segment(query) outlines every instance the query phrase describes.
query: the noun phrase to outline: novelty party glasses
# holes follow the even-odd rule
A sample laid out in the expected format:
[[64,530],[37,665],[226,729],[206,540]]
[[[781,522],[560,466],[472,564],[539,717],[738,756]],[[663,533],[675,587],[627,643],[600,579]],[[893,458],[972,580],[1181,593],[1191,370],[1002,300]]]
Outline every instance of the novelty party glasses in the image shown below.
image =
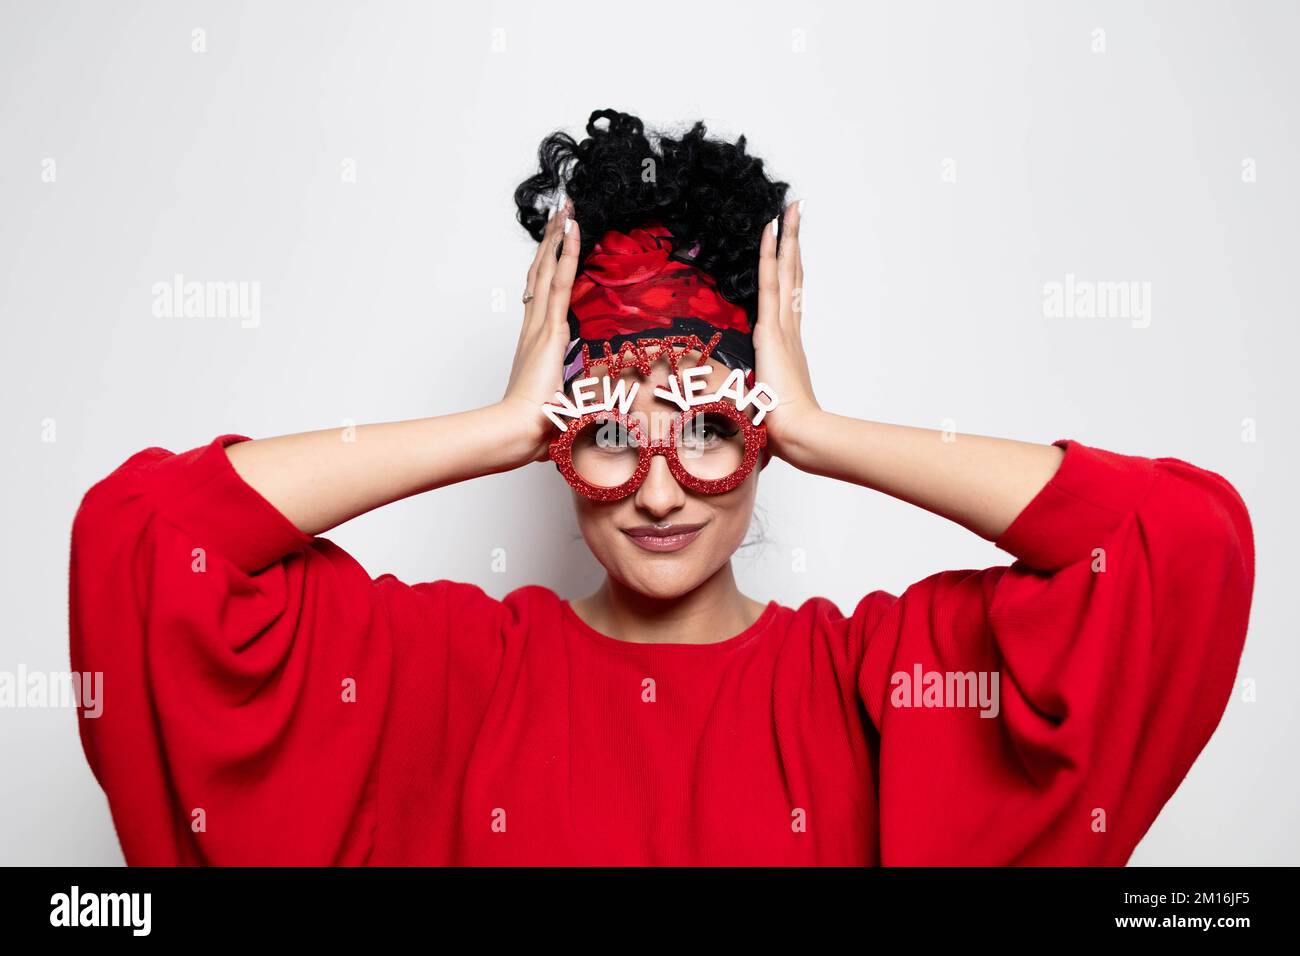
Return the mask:
[[[593,500],[616,501],[634,493],[644,481],[654,455],[663,454],[676,481],[690,491],[705,494],[719,494],[732,490],[747,478],[767,440],[766,426],[757,426],[731,402],[718,400],[676,412],[662,429],[648,429],[644,415],[623,413],[617,407],[584,413],[550,443],[549,455],[574,490]],[[666,414],[660,412],[652,421],[662,423]],[[663,432],[658,438],[647,433],[656,430]]]

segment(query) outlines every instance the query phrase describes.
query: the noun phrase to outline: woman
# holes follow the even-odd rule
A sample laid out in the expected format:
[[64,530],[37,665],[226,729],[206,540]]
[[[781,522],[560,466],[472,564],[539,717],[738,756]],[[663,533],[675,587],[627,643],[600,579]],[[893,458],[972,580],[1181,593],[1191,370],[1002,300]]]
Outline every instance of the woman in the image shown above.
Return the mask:
[[[635,116],[597,111],[581,144],[560,133],[543,142],[540,171],[517,191],[521,221],[540,243],[527,277],[522,332],[502,400],[461,414],[256,440],[228,434],[183,454],[147,448],[87,492],[73,526],[71,585],[72,667],[105,673],[106,712],[80,724],[85,753],[107,795],[129,864],[1123,864],[1210,737],[1227,702],[1244,640],[1253,581],[1253,537],[1245,506],[1225,479],[1175,459],[1124,456],[1069,441],[1046,445],[933,432],[854,419],[820,407],[801,345],[801,210],[744,147],[707,138],[703,125],[651,144]],[[897,595],[869,592],[846,614],[820,596],[792,608],[741,593],[729,561],[748,528],[760,471],[774,455],[800,470],[887,493],[957,522],[1015,556],[1012,566],[937,573]],[[598,591],[570,603],[543,586],[520,587],[499,601],[470,583],[374,577],[320,533],[392,500],[550,458],[569,481],[583,537],[609,574]],[[595,413],[596,382],[644,386]],[[568,197],[550,217],[537,202],[563,193]],[[725,389],[737,369],[745,387]]]

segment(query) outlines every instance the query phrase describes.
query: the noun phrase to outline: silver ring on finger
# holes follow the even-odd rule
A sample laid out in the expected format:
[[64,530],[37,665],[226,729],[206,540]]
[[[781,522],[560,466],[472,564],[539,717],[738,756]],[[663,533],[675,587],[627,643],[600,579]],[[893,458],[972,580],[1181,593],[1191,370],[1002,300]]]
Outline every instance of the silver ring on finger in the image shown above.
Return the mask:
[[525,289],[525,290],[522,296],[522,303],[526,304],[530,302],[535,297],[535,293],[531,290]]

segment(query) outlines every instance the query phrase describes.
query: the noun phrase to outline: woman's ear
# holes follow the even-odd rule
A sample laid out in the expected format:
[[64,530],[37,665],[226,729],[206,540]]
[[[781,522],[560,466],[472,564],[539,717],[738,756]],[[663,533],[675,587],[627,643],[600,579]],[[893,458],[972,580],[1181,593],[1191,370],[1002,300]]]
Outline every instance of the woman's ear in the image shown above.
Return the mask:
[[766,467],[772,456],[770,446],[765,445],[762,451],[760,461],[760,471]]

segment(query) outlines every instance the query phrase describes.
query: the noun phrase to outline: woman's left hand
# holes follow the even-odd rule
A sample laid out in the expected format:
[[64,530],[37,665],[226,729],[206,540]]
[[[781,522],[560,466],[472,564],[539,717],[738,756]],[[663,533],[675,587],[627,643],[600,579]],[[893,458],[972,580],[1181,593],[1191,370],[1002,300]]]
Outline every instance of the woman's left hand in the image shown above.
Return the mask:
[[803,300],[803,273],[799,241],[802,207],[801,201],[789,205],[783,212],[784,229],[778,245],[774,220],[764,231],[760,245],[758,307],[753,339],[756,358],[755,380],[769,386],[777,396],[777,407],[763,418],[771,453],[790,461],[801,426],[822,411],[813,392],[810,373],[801,337],[801,324]]

